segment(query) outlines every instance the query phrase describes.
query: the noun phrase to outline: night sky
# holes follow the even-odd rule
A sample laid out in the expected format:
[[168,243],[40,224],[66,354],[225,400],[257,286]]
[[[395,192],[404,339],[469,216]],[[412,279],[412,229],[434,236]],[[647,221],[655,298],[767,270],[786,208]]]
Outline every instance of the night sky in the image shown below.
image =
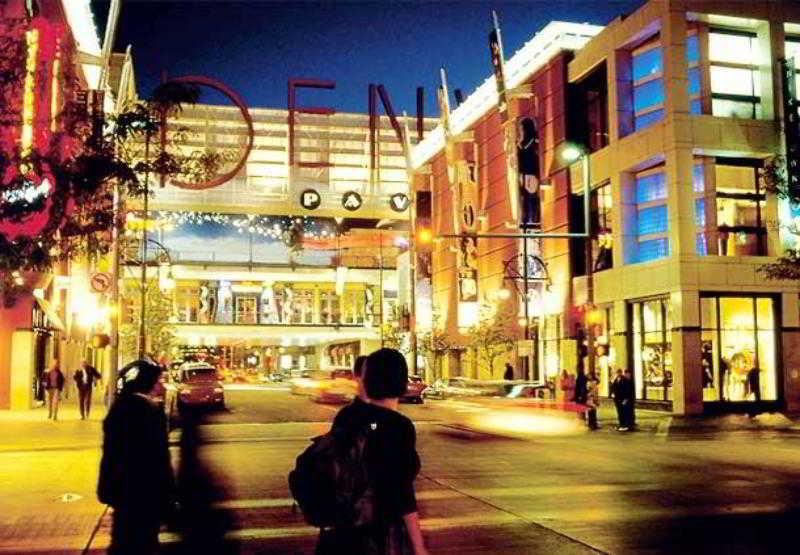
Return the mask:
[[[426,115],[436,116],[435,97],[440,65],[447,69],[451,91],[460,87],[467,96],[491,73],[486,35],[490,29],[490,9],[498,10],[507,59],[549,21],[561,20],[604,25],[617,16],[635,11],[645,0],[558,0],[523,2],[496,1],[426,2],[386,0],[382,2],[248,2],[123,0],[116,42],[117,52],[132,44],[139,96],[147,96],[164,72],[171,76],[203,74],[223,81],[242,95],[249,106],[286,108],[286,81],[291,77],[309,77],[336,80],[336,91],[301,91],[299,104],[330,106],[340,111],[367,112],[367,84],[384,83],[398,114],[405,109],[410,115],[416,112],[415,87],[425,86]],[[102,38],[109,1],[94,0],[95,14]]]

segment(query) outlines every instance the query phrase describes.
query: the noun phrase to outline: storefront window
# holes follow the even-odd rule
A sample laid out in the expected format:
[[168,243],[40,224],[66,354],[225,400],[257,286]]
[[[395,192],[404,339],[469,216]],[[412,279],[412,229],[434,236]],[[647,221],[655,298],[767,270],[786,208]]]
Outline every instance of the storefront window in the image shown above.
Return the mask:
[[758,170],[758,161],[754,160],[724,159],[718,158],[715,165],[716,199],[719,252],[721,256],[766,255],[766,228],[763,218],[763,213],[766,197],[759,185]]
[[632,303],[632,354],[637,398],[651,400],[668,401],[672,400],[672,386],[673,376],[671,342],[671,331],[672,325],[671,306],[668,298],[659,298]]
[[701,357],[703,376],[703,401],[722,401],[733,402],[771,400],[777,400],[777,376],[774,301],[768,297],[702,297],[701,302]]
[[237,296],[235,299],[235,323],[240,324],[256,324],[257,316],[257,298],[254,296]]
[[544,368],[547,378],[557,376],[561,373],[560,362],[561,315],[549,315],[544,317],[543,316],[540,335],[541,343],[539,350],[540,362],[539,360],[539,367]]

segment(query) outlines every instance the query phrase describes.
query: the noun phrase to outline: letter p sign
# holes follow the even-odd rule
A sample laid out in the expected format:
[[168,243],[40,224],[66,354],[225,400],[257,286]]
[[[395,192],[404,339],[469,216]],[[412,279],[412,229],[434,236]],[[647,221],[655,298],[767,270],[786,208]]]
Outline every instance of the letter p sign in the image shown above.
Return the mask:
[[300,203],[302,207],[308,210],[313,210],[319,207],[321,203],[321,196],[316,190],[312,189],[306,189],[301,193],[300,198]]

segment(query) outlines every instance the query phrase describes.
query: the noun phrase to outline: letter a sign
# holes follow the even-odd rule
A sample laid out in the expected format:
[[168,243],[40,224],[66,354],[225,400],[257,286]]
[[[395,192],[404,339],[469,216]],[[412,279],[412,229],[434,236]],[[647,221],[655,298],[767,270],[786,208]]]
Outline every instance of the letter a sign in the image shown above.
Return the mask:
[[390,196],[390,207],[396,212],[404,212],[408,207],[410,203],[409,197],[403,193],[397,193]]
[[308,210],[313,210],[319,207],[321,203],[321,196],[316,190],[312,189],[306,189],[301,193],[300,198],[300,202],[302,207]]
[[342,205],[346,210],[351,211],[356,211],[362,206],[363,202],[362,198],[360,194],[354,191],[349,191],[344,194],[342,198]]

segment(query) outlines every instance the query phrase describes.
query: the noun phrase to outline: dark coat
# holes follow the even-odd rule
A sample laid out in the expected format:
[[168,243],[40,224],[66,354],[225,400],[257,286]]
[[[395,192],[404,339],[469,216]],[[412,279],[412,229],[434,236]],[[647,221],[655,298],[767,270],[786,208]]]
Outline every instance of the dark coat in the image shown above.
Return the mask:
[[574,402],[582,404],[586,403],[588,394],[588,385],[587,376],[583,373],[578,373],[575,382],[574,398]]
[[321,533],[316,555],[337,555],[345,553],[352,555],[398,555],[411,552],[402,517],[417,510],[414,481],[420,469],[420,462],[416,449],[416,434],[412,421],[398,412],[362,402],[358,399],[337,413],[333,426],[354,429],[371,428],[366,454],[370,480],[375,488],[377,520],[374,525],[353,530],[336,530]]
[[79,390],[90,390],[96,380],[100,380],[101,376],[97,369],[92,366],[89,366],[83,370],[83,374],[82,376],[80,370],[76,370],[73,376],[76,385]]
[[49,370],[44,374],[43,379],[44,389],[57,389],[58,391],[62,391],[64,386],[64,375],[59,368]]
[[122,507],[133,511],[148,510],[154,515],[162,516],[174,494],[174,482],[168,447],[166,416],[159,407],[143,395],[124,393],[114,403],[105,419],[103,449],[97,492],[100,501],[116,508]]

